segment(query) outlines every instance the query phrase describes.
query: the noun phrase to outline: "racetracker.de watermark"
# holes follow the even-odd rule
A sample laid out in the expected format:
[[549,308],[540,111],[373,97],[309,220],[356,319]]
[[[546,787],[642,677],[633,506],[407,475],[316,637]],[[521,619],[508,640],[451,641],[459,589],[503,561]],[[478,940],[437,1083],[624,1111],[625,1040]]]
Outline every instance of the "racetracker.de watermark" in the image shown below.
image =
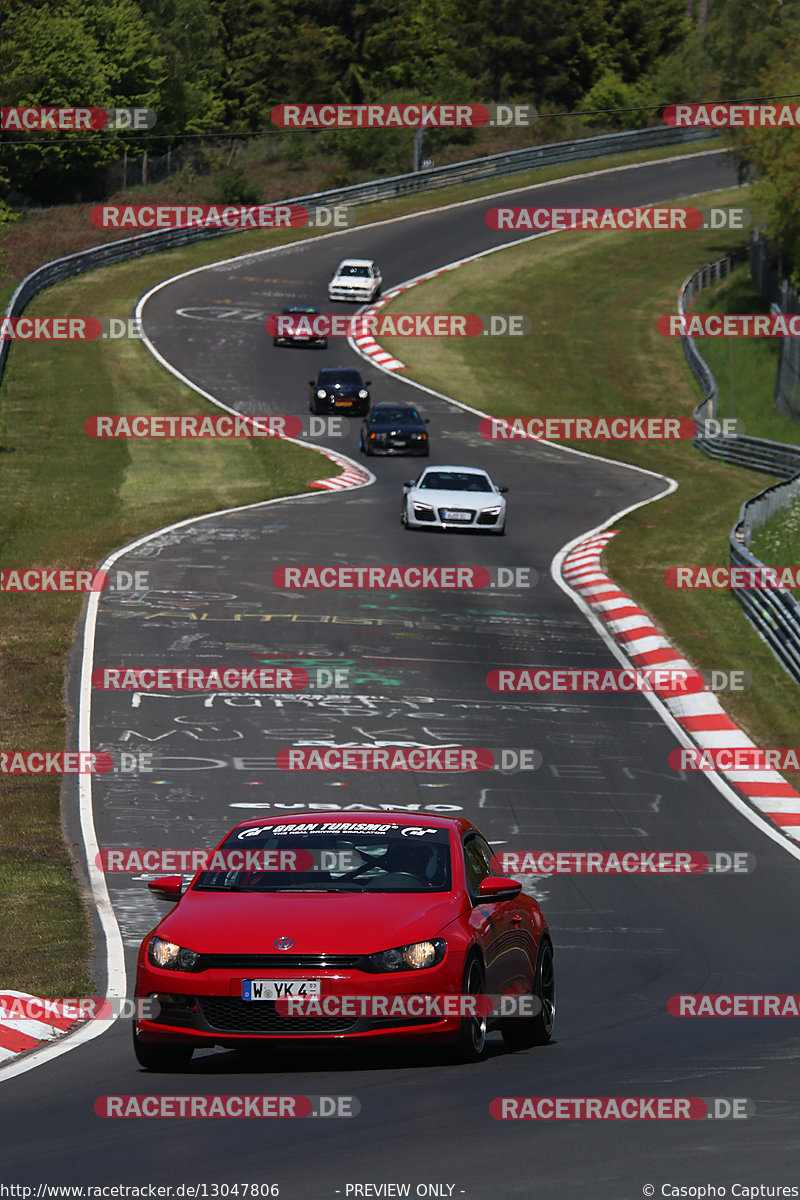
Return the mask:
[[202,415],[153,415],[130,414],[126,415],[96,415],[86,419],[83,428],[87,435],[94,438],[226,438],[275,437],[281,438],[298,437],[303,435],[303,422],[299,416],[267,414],[263,415],[229,414]]
[[113,758],[109,753],[88,751],[68,752],[30,751],[1,751],[0,756],[0,774],[106,774],[114,768]]
[[270,314],[265,321],[266,332],[273,337],[408,337],[412,338],[431,337],[526,336],[532,329],[530,318],[522,314],[481,314],[423,313],[401,314],[374,311],[359,315],[327,314]]
[[770,566],[762,565],[757,567],[704,565],[674,566],[667,568],[663,575],[666,586],[675,589],[734,589],[738,590],[759,589],[790,589],[800,587],[800,566],[795,564]]
[[94,107],[29,106],[25,107],[0,107],[0,131],[95,131],[104,129],[113,130],[140,130],[152,128],[156,122],[156,112],[147,108],[114,108],[106,109]]
[[745,1119],[755,1113],[755,1103],[747,1098],[655,1097],[497,1097],[489,1105],[490,1116],[498,1120],[668,1120]]
[[111,592],[137,592],[149,589],[149,572],[145,570],[132,572],[119,570],[108,572],[101,570],[77,569],[58,569],[9,568],[0,570],[0,592],[7,593],[17,592],[34,593],[44,592],[67,593],[99,592],[107,590]]
[[728,771],[800,771],[800,748],[767,748],[739,746],[727,747],[720,746],[708,748],[676,748],[669,752],[668,765],[676,771],[694,770],[709,771],[719,770]]
[[800,994],[729,994],[677,994],[669,997],[667,1008],[671,1016],[678,1017],[772,1017],[777,1018],[800,1017]]
[[426,128],[470,128],[486,126],[511,127],[531,127],[537,119],[536,109],[530,104],[500,104],[491,102],[483,104],[472,103],[426,104],[407,103],[403,104],[378,103],[370,104],[281,104],[272,108],[270,118],[273,124],[285,129]]
[[755,856],[746,852],[695,851],[514,851],[496,851],[492,859],[492,866],[501,874],[531,874],[541,876],[559,874],[612,874],[617,875],[640,874],[745,874],[755,870]]
[[90,213],[91,224],[100,229],[139,229],[148,230],[195,227],[241,230],[252,229],[347,228],[356,223],[356,209],[348,205],[307,207],[300,205],[103,205],[95,206]]
[[714,104],[674,104],[666,106],[663,112],[663,119],[666,124],[675,127],[700,127],[719,128],[742,127],[765,127],[784,128],[800,126],[800,105],[746,102]]
[[278,768],[287,771],[366,771],[459,772],[492,770],[496,765],[495,753],[487,748],[407,746],[396,745],[392,746],[361,746],[289,747],[278,751],[275,757]]
[[277,752],[275,761],[280,770],[353,771],[401,771],[424,772],[433,771],[454,772],[497,770],[506,774],[539,769],[543,762],[542,753],[533,747],[517,748],[506,747],[493,749],[449,746],[409,746],[400,744],[392,746],[298,746],[285,748]]
[[29,1021],[43,1022],[63,1031],[67,1029],[76,1021],[112,1021],[118,1018],[156,1020],[162,1008],[156,998],[85,997],[45,998],[0,991],[0,1022]]
[[272,584],[283,590],[445,590],[520,589],[536,587],[539,577],[534,568],[525,566],[505,567],[454,566],[450,567],[411,565],[377,566],[359,566],[331,564],[305,567],[283,566],[275,568],[272,573]]
[[101,1095],[94,1103],[95,1114],[104,1118],[246,1118],[306,1118],[355,1117],[360,1111],[360,1102],[355,1096],[335,1095],[331,1096],[319,1095],[141,1095]]
[[365,860],[354,850],[305,849],[266,850],[222,847],[214,851],[200,849],[130,848],[110,848],[100,851],[95,857],[96,866],[108,873],[143,873],[160,875],[196,873],[200,871],[255,872],[268,872],[273,873],[351,871],[362,865]]
[[[277,997],[274,1002],[276,1011],[280,1016],[313,1018],[328,1017],[343,1017],[376,1019],[395,1018],[400,1020],[430,1018],[431,1023],[451,1018],[484,1016],[525,1019],[537,1016],[542,1010],[541,1000],[532,993],[495,995],[479,994],[420,994],[404,995],[371,993],[362,995],[289,996]],[[252,988],[256,981],[251,981]]]
[[734,418],[710,419],[698,422],[690,418],[589,417],[544,417],[514,418],[488,417],[480,421],[478,433],[486,440],[556,441],[561,440],[609,440],[613,441],[642,440],[671,441],[692,439],[699,434],[710,436],[730,435],[743,431],[743,425]]
[[536,232],[579,230],[612,231],[666,231],[708,229],[746,229],[752,224],[752,216],[746,209],[738,207],[687,208],[679,207],[600,207],[578,208],[493,207],[485,213],[485,222],[488,228],[497,231],[529,230]]
[[[118,668],[105,667],[94,669],[91,678],[93,688],[105,690],[158,691],[182,690],[197,691],[296,691],[319,685],[305,668],[257,667],[200,668],[184,667],[140,667]],[[347,668],[338,668],[344,677],[336,680],[337,685],[347,686]]]
[[676,314],[662,314],[657,321],[657,330],[663,337],[800,337],[800,314]]
[[580,693],[629,692],[646,691],[668,696],[676,696],[696,693],[705,690],[705,680],[701,672],[689,669],[651,668],[633,669],[600,669],[532,668],[528,669],[496,669],[489,672],[486,678],[486,685],[492,692],[529,693],[573,692]]

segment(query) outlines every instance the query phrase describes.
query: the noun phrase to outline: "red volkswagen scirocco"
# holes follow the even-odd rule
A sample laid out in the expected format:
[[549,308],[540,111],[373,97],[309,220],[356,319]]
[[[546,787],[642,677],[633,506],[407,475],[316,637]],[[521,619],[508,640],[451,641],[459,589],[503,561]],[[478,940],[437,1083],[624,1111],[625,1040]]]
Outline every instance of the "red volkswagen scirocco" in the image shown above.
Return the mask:
[[[553,949],[549,929],[537,901],[521,892],[521,884],[498,871],[490,846],[469,819],[379,811],[309,813],[249,820],[234,827],[213,852],[208,868],[195,875],[185,892],[179,874],[150,882],[152,893],[178,903],[140,945],[135,994],[147,1016],[134,1021],[134,1049],[140,1065],[152,1070],[175,1070],[187,1065],[196,1047],[244,1048],[269,1041],[451,1042],[458,1061],[475,1061],[484,1056],[487,1031],[499,1029],[508,1048],[521,1049],[549,1041],[555,1016]],[[464,1005],[463,997],[515,998],[529,1003],[509,1006]]]

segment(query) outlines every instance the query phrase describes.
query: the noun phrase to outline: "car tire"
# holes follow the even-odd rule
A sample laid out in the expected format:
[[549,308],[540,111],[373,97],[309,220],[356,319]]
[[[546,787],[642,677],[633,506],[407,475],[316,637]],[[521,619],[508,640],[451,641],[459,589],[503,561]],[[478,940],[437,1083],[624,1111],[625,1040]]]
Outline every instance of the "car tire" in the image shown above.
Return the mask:
[[[480,1061],[485,1057],[486,1047],[487,1018],[485,1014],[475,1016],[465,1016],[461,1018],[459,1036],[454,1048],[454,1059],[460,1063],[472,1063]],[[466,962],[461,991],[463,995],[482,995],[484,991],[484,971],[479,957],[473,956]]]
[[515,1018],[503,1025],[501,1031],[505,1045],[512,1050],[526,1049],[534,1046],[547,1044],[551,1038],[555,1017],[556,1001],[552,946],[548,938],[543,938],[539,947],[534,975],[532,994],[538,1001],[538,1011],[533,1017]]
[[404,500],[401,510],[401,523],[405,530],[409,530],[410,526],[408,520],[407,509],[407,505]]
[[171,1072],[183,1069],[188,1066],[193,1054],[194,1046],[177,1043],[171,1043],[145,1042],[140,1039],[134,1024],[133,1029],[133,1043],[135,1056],[139,1064],[146,1069],[154,1071]]

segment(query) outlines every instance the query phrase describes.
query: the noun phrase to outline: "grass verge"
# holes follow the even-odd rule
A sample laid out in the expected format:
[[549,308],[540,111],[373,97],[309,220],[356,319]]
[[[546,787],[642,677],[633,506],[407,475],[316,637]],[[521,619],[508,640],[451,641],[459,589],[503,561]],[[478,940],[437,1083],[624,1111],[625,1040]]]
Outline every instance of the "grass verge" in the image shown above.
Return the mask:
[[[308,481],[337,471],[325,459],[303,447],[271,439],[130,441],[89,439],[82,430],[85,418],[96,413],[196,413],[210,406],[170,376],[137,341],[63,343],[38,341],[14,345],[3,387],[0,417],[0,534],[4,567],[94,567],[114,548],[167,523],[196,514],[308,490]],[[3,776],[0,806],[0,894],[4,915],[0,954],[2,986],[52,996],[94,993],[87,972],[90,939],[86,914],[61,834],[59,815],[59,776]],[[5,749],[61,749],[65,743],[64,664],[75,636],[82,596],[0,593],[0,659],[4,696],[0,745]],[[172,256],[135,260],[60,284],[33,300],[30,315],[128,315],[133,299],[173,269]]]

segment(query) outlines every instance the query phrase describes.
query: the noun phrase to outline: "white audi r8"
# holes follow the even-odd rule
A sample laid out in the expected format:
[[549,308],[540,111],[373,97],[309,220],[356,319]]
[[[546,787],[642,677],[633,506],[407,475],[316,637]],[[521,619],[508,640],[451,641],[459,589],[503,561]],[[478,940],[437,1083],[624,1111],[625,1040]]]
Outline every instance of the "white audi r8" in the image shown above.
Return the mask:
[[507,488],[495,485],[487,473],[477,468],[458,466],[427,467],[414,481],[406,481],[403,485],[401,520],[406,529],[430,528],[479,530],[501,536],[505,533],[506,517],[506,502],[504,498]]

